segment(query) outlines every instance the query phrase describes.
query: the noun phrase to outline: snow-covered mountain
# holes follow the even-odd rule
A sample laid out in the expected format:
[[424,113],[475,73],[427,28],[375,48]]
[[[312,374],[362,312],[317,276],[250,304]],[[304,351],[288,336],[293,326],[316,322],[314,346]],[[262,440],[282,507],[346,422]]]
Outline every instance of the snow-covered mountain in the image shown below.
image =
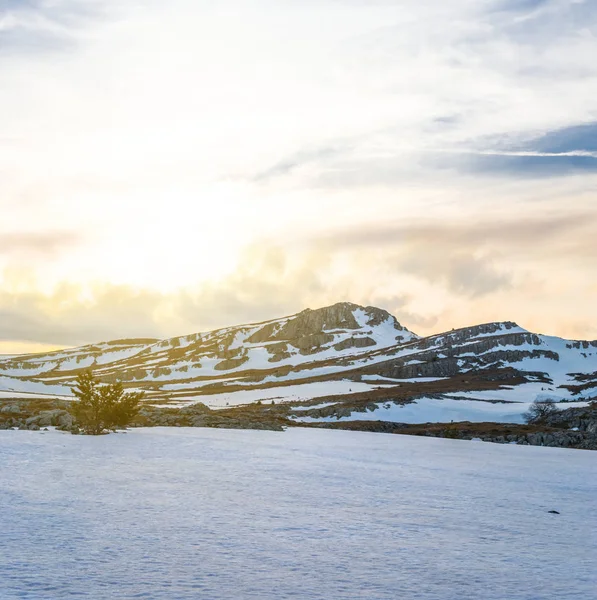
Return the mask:
[[295,315],[255,324],[232,327],[163,340],[147,339],[117,340],[44,354],[8,356],[0,357],[0,391],[48,394],[69,394],[69,386],[80,370],[91,369],[103,380],[121,379],[127,386],[145,389],[151,394],[173,397],[187,397],[230,388],[255,387],[273,381],[285,382],[289,380],[311,378],[316,374],[334,374],[341,363],[368,354],[373,350],[383,351],[419,338],[401,326],[393,316],[381,309],[342,303],[316,310],[305,310]]
[[[422,338],[406,329],[389,313],[379,308],[340,303],[335,305],[261,323],[238,326],[163,340],[146,339],[118,340],[43,354],[0,357],[0,394],[7,396],[22,394],[70,395],[69,386],[81,369],[91,369],[103,381],[122,380],[128,388],[144,389],[153,402],[202,402],[213,407],[250,403],[256,401],[293,401],[344,395],[349,398],[382,390],[408,389],[409,393],[442,394],[453,400],[473,399],[487,401],[532,401],[538,398],[573,400],[597,396],[597,341],[571,341],[531,333],[510,322],[484,324]],[[471,391],[471,379],[477,382]]]

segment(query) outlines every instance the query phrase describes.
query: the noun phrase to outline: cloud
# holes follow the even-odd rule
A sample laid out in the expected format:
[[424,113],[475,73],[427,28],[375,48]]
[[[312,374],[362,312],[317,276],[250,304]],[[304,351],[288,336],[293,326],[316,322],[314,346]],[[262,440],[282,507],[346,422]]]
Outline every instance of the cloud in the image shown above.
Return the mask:
[[[236,269],[224,277],[166,294],[127,285],[96,284],[91,286],[64,283],[45,295],[31,286],[5,284],[0,292],[0,339],[62,345],[75,345],[128,337],[164,337],[265,320],[346,300],[388,309],[404,325],[417,333],[427,334],[480,322],[511,319],[547,332],[582,336],[578,323],[589,322],[593,309],[590,287],[582,277],[584,262],[590,270],[597,255],[596,245],[588,246],[579,220],[546,219],[521,224],[513,221],[488,219],[470,228],[461,223],[399,223],[381,230],[370,227],[333,236],[315,237],[291,248],[262,241],[246,248]],[[579,267],[580,279],[568,269],[565,276],[574,283],[559,284],[552,272],[558,272],[561,252],[569,252],[561,264]],[[564,308],[572,303],[576,306],[573,320]],[[594,223],[585,218],[586,233],[594,230]],[[528,256],[539,254],[540,262]]]
[[304,309],[313,300],[315,308],[326,294],[325,273],[327,261],[315,252],[304,254],[294,261],[279,247],[264,244],[247,248],[243,260],[236,270],[221,280],[167,294],[125,285],[99,284],[87,286],[65,282],[49,293],[41,293],[32,286],[24,290],[21,285],[13,288],[7,281],[0,292],[0,340],[11,340],[63,345],[75,345],[129,337],[164,337],[272,318]]
[[69,231],[40,231],[34,232],[20,231],[22,232],[0,233],[0,256],[35,256],[37,260],[41,257],[53,257],[74,247],[80,242],[80,238],[75,232]]
[[521,149],[541,153],[546,153],[563,154],[575,152],[582,152],[593,153],[593,158],[597,158],[597,122],[590,122],[549,131],[524,144]]
[[502,152],[472,152],[459,154],[457,159],[450,162],[451,166],[458,166],[469,172],[532,178],[552,178],[588,172],[597,173],[597,156],[592,156],[568,153],[554,155],[534,153],[526,154]]
[[101,285],[88,290],[74,284],[62,284],[49,295],[37,291],[5,290],[0,291],[0,339],[70,346],[126,337],[144,337],[157,336],[165,330],[158,322],[158,311],[167,307],[167,301],[157,293],[145,290],[141,291],[124,286]]
[[326,278],[330,265],[331,253],[322,252],[315,247],[306,249],[297,257],[293,257],[282,247],[265,243],[259,243],[247,248],[239,265],[230,275],[223,279],[207,283],[192,291],[183,293],[180,298],[179,311],[188,321],[199,320],[204,328],[258,321],[299,311],[311,306],[315,307],[334,295],[333,287]]
[[[571,234],[580,239],[591,240],[593,228],[597,225],[597,212],[583,212],[576,214],[556,214],[539,217],[534,215],[530,216],[504,215],[487,218],[483,218],[442,221],[435,219],[405,219],[383,224],[365,225],[352,229],[347,229],[322,236],[319,240],[332,246],[354,247],[365,246],[395,246],[399,245],[456,250],[467,248],[537,248],[542,252],[546,246],[566,242]],[[592,254],[595,244],[591,243],[584,246],[585,251]],[[583,249],[576,246],[574,252]]]
[[[365,275],[373,266],[352,256],[347,264],[348,272],[338,275],[332,267],[342,254],[313,244],[294,254],[281,247],[263,242],[246,249],[243,260],[233,272],[219,280],[165,294],[124,285],[99,284],[88,286],[64,283],[50,293],[40,293],[34,286],[28,289],[5,287],[0,293],[0,340],[65,345],[77,345],[127,337],[166,337],[265,320],[346,300],[383,307],[395,313],[406,326],[436,324],[436,319],[418,313],[412,306],[417,301],[411,294],[385,295],[372,281],[363,287]],[[355,284],[355,279],[361,279],[361,286]]]
[[438,325],[438,315],[423,315],[408,308],[416,304],[416,298],[411,294],[406,294],[387,296],[380,294],[371,294],[369,303],[376,307],[382,308],[398,318],[402,325],[408,324],[408,328],[417,333],[420,327],[427,331]]
[[76,46],[82,28],[93,24],[105,14],[101,2],[78,2],[71,0],[59,0],[51,2],[44,0],[5,0],[0,11],[0,53],[40,53],[50,51],[72,49]]
[[494,3],[493,10],[497,13],[501,12],[510,13],[519,13],[532,14],[538,9],[549,5],[552,0],[502,0]]
[[502,271],[495,266],[491,258],[486,256],[477,256],[468,254],[466,250],[459,250],[448,253],[438,244],[432,251],[420,249],[419,251],[411,250],[402,253],[396,260],[397,267],[403,272],[409,273],[418,277],[422,277],[435,284],[443,284],[453,293],[469,297],[474,299],[496,291],[512,287],[512,277],[510,273]]
[[330,146],[316,149],[302,151],[286,158],[284,160],[273,165],[251,178],[254,182],[259,183],[290,174],[303,166],[318,165],[348,151],[348,147],[336,147]]
[[597,8],[593,2],[584,0],[570,2],[557,0],[512,0],[497,5],[503,10],[495,11],[496,17],[506,19],[501,22],[505,30],[511,38],[523,43],[545,43],[547,39],[551,38],[555,41],[565,38],[572,33],[594,30],[597,17]]
[[471,172],[534,178],[551,178],[586,172],[597,172],[597,123],[590,122],[556,129],[539,134],[535,132],[513,132],[508,135],[474,141],[466,148],[460,149],[456,148],[443,152],[431,152],[427,158],[429,163],[442,167],[450,166]]
[[396,273],[408,274],[445,288],[458,297],[473,299],[508,290],[514,291],[518,278],[529,276],[519,265],[534,265],[533,270],[548,275],[557,263],[573,262],[578,265],[589,264],[597,258],[597,245],[594,240],[594,231],[597,226],[597,213],[584,213],[525,218],[505,216],[463,221],[404,220],[382,225],[369,225],[325,235],[317,240],[334,253],[342,249],[356,253],[369,253],[373,260],[383,260]]

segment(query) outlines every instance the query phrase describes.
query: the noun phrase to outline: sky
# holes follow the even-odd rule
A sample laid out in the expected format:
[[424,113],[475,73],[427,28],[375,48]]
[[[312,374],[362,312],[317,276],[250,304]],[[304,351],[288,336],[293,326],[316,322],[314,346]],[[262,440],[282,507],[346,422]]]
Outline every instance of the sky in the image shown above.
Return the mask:
[[0,0],[0,353],[27,352],[128,337],[166,337],[281,316],[342,301],[382,307],[393,313],[403,325],[422,335],[483,322],[511,320],[532,331],[578,339],[597,339],[597,3],[590,0],[241,0]]

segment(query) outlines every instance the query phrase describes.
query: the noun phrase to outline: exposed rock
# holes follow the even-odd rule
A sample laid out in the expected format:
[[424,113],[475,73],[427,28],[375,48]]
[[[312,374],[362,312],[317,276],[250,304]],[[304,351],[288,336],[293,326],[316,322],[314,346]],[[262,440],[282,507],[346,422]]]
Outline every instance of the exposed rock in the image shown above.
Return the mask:
[[317,333],[315,334],[310,334],[290,341],[290,344],[299,349],[302,354],[311,354],[320,350],[320,348],[333,341],[334,337],[333,335],[326,333]]
[[570,341],[567,345],[568,348],[583,349],[597,348],[597,340],[593,340],[595,341]]
[[54,426],[64,428],[68,428],[72,426],[74,422],[72,415],[66,411],[61,409],[54,409],[56,410],[43,411],[38,414],[26,419],[25,423],[31,430],[33,425],[38,427]]
[[148,406],[143,407],[132,424],[134,426],[163,426],[186,427],[205,427],[247,429],[261,429],[281,431],[287,426],[292,424],[283,415],[287,409],[276,407],[261,407],[257,405],[248,407],[240,407],[218,410],[211,410],[200,402],[183,408],[160,408]]
[[353,316],[353,311],[358,306],[348,303],[339,303],[335,305],[315,310],[306,309],[284,324],[282,328],[275,334],[275,339],[282,340],[297,340],[304,337],[326,331],[341,329],[358,329],[359,325]]
[[[534,445],[593,450],[597,450],[597,435],[586,432],[562,430],[541,426],[492,423],[470,423],[466,422],[450,423],[431,423],[416,425],[378,421],[333,421],[314,423],[302,423],[301,426],[309,427],[341,429],[376,432],[414,435],[469,440],[475,439],[483,441],[503,444],[512,443],[523,445]],[[353,411],[352,415],[358,414]]]
[[219,370],[229,370],[237,368],[241,366],[249,360],[247,356],[243,356],[239,358],[232,358],[224,360],[215,365],[214,369]]
[[270,362],[279,362],[287,359],[291,357],[290,353],[286,352],[281,352],[271,356],[268,360]]
[[277,328],[277,323],[268,323],[260,329],[247,339],[247,342],[252,343],[262,343],[268,341],[273,338],[273,335]]
[[267,346],[267,350],[270,354],[275,355],[280,354],[284,354],[288,353],[288,342],[280,342],[278,343],[272,343]]
[[577,429],[581,432],[585,432],[590,434],[597,435],[597,403],[593,403],[586,407],[574,407],[554,412],[546,417],[545,422],[546,426],[568,429]]
[[369,337],[353,337],[345,340],[334,345],[334,349],[338,351],[344,350],[350,348],[360,348],[372,346],[376,345],[376,341]]
[[[534,334],[521,332],[517,329],[512,333],[508,332],[517,325],[508,322],[483,325],[472,328],[467,328],[428,338],[417,340],[408,346],[411,351],[418,350],[415,360],[408,356],[387,360],[363,369],[364,372],[395,378],[434,377],[452,377],[464,371],[499,367],[531,358],[546,358],[556,361],[560,360],[558,354],[552,351],[543,349],[539,338]],[[503,335],[475,338],[504,330]],[[521,346],[520,350],[510,349],[514,346]],[[529,345],[538,347],[529,351]]]

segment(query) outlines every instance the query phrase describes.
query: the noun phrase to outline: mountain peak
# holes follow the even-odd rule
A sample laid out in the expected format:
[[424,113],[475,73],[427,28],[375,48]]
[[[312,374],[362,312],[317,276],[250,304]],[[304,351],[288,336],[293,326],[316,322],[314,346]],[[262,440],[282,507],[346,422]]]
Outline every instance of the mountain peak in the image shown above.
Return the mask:
[[376,326],[386,322],[392,324],[397,331],[406,332],[412,337],[418,337],[400,324],[394,316],[384,309],[372,306],[366,306],[344,301],[327,306],[315,309],[306,309],[295,315],[298,318],[304,319],[313,325],[318,324],[323,330],[344,329],[357,329],[361,327]]

